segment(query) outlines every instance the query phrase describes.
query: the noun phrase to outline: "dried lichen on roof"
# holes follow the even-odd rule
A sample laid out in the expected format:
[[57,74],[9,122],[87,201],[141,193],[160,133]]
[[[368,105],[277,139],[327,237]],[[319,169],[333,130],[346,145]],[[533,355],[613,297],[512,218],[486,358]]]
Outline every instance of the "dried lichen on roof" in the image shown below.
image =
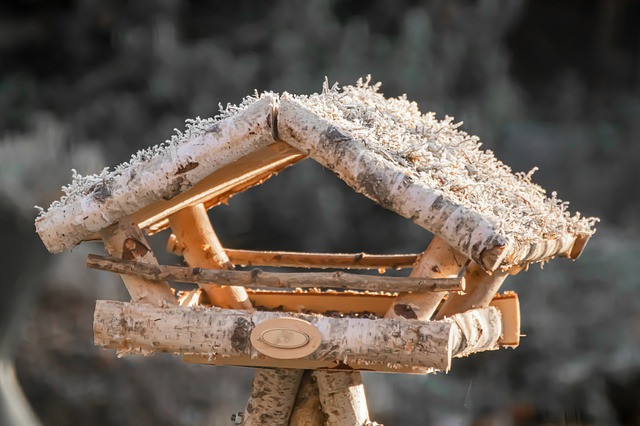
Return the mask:
[[527,173],[512,173],[511,169],[495,157],[491,150],[480,150],[481,144],[478,138],[458,129],[462,123],[453,123],[453,117],[446,116],[444,120],[438,120],[433,112],[422,114],[416,103],[408,100],[404,95],[398,98],[386,98],[379,91],[380,83],[371,86],[368,79],[359,81],[355,86],[330,87],[326,82],[322,93],[305,96],[295,96],[296,100],[320,117],[330,121],[364,143],[368,149],[398,167],[424,185],[454,203],[464,206],[493,221],[497,230],[505,239],[524,244],[531,244],[541,240],[557,238],[567,234],[584,236],[593,234],[597,218],[583,217],[577,211],[573,216],[568,210],[568,202],[561,201],[554,192],[547,198],[545,190],[530,179],[536,168]]
[[278,97],[271,92],[258,93],[256,90],[253,95],[246,96],[238,105],[229,103],[225,106],[219,103],[219,112],[216,116],[204,119],[198,116],[194,119],[185,119],[185,130],[174,129],[174,134],[168,139],[162,143],[140,150],[131,156],[130,160],[117,165],[111,171],[110,167],[106,167],[99,173],[82,175],[72,168],[72,178],[70,184],[61,187],[63,194],[58,200],[53,201],[47,210],[35,205],[39,217],[50,211],[68,205],[93,192],[98,188],[106,188],[108,182],[112,181],[118,176],[122,175],[132,169],[170,152],[171,148],[207,133],[215,124],[244,110],[266,95]]

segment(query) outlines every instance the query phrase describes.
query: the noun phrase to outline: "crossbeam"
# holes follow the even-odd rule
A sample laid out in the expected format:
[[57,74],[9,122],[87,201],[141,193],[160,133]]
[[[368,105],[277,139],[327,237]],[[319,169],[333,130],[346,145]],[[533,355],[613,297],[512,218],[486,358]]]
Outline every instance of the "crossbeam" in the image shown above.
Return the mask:
[[136,262],[122,260],[111,257],[89,254],[86,263],[86,267],[127,275],[132,275],[151,280],[164,280],[202,284],[213,284],[257,288],[280,288],[284,289],[307,288],[333,288],[349,290],[394,292],[425,291],[439,292],[458,291],[464,291],[464,280],[460,278],[446,278],[442,279],[402,277],[388,277],[352,274],[341,272],[326,273],[322,272],[297,273],[277,272],[267,272],[257,269],[250,271],[220,270],[162,265],[147,265]]

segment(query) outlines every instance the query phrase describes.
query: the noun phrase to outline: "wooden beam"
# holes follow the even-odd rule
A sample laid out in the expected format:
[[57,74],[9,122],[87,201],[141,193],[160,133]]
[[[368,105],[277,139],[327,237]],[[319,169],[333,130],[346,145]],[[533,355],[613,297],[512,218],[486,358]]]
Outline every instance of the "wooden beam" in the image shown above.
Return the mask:
[[442,319],[467,310],[489,306],[490,302],[501,286],[509,273],[501,270],[495,270],[491,276],[479,265],[475,263],[471,263],[465,273],[465,280],[467,284],[467,288],[465,294],[451,294],[440,308],[435,316],[436,319]]
[[[441,238],[434,236],[428,247],[415,264],[410,277],[416,277],[436,279],[447,279],[456,280],[462,269],[467,262],[467,258],[450,246]],[[385,315],[388,318],[401,318],[429,320],[439,305],[445,293],[423,292],[405,293],[398,294],[396,299]]]
[[303,268],[374,269],[398,269],[411,267],[419,256],[415,254],[378,255],[363,253],[304,253],[280,251],[259,251],[230,249],[226,248],[226,253],[232,263],[237,265],[248,266],[298,267]]
[[[106,228],[100,232],[106,250],[115,260],[122,259],[144,265],[158,265],[157,260],[139,227],[127,216],[118,223]],[[134,302],[146,303],[157,306],[177,305],[177,301],[168,283],[162,280],[152,280],[138,276],[126,275],[120,275],[131,297]]]
[[243,419],[243,426],[258,426],[265,425],[288,426],[297,391],[299,387],[303,372],[302,370],[279,369],[257,369],[252,384],[251,395]]
[[[316,328],[321,339],[319,347],[313,352],[299,359],[322,362],[340,362],[348,365],[352,362],[368,364],[373,371],[377,366],[390,364],[449,370],[452,356],[497,348],[497,343],[502,331],[499,311],[492,307],[466,312],[441,321],[343,318],[276,312],[234,310],[197,307],[156,307],[149,305],[111,301],[97,301],[94,319],[94,342],[99,346],[119,349],[126,354],[163,352],[209,356],[234,357],[242,356],[253,359],[276,360],[260,353],[251,343],[251,334],[256,326],[266,321],[279,318],[293,318],[306,321]],[[477,325],[467,330],[459,325],[464,323]],[[290,349],[299,353],[299,347]]]
[[250,271],[218,270],[199,268],[159,265],[150,266],[134,262],[130,262],[108,257],[90,254],[87,258],[86,267],[141,277],[151,280],[164,280],[202,284],[212,284],[243,287],[292,289],[299,288],[331,288],[349,290],[395,292],[393,291],[443,292],[464,290],[464,281],[460,278],[426,278],[377,276],[343,273],[345,272],[317,273],[312,272],[304,273],[274,272],[267,272],[257,269]]
[[[233,267],[229,261],[212,227],[203,204],[193,205],[171,215],[170,220],[173,232],[185,246],[184,258],[189,265],[193,267],[221,269],[219,268],[229,269]],[[238,309],[252,309],[245,290],[240,287],[229,287],[217,285],[203,285],[202,287],[213,305],[225,308]]]

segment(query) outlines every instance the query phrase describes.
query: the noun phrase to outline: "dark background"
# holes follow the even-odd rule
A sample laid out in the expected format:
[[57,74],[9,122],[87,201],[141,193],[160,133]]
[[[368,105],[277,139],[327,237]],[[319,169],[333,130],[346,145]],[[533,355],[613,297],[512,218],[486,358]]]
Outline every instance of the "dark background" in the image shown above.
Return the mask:
[[[227,2],[4,0],[0,5],[0,259],[0,384],[7,397],[1,404],[0,423],[26,424],[30,420],[15,386],[16,375],[36,416],[46,425],[187,424],[228,424],[229,414],[244,409],[252,370],[186,365],[169,356],[119,358],[92,346],[92,312],[95,299],[126,299],[124,288],[113,276],[83,269],[85,255],[101,249],[88,243],[62,255],[50,256],[34,233],[35,203],[46,207],[69,181],[71,167],[85,175],[125,160],[138,149],[164,141],[187,117],[216,115],[218,103],[237,102],[255,89],[304,93],[319,91],[324,77],[347,85],[370,72],[388,97],[406,93],[426,111],[453,115],[517,172],[541,167],[533,180],[571,202],[571,208],[603,219],[578,263],[559,260],[510,279],[506,286],[520,293],[525,337],[518,349],[487,353],[455,361],[452,373],[423,377],[365,374],[371,417],[388,425],[411,424],[640,424],[640,240],[640,142],[640,4],[629,1],[373,1],[231,1]],[[223,244],[237,248],[391,252],[419,252],[428,245],[429,233],[354,193],[328,171],[306,161],[210,213]],[[165,232],[151,241],[160,252],[167,237]]]

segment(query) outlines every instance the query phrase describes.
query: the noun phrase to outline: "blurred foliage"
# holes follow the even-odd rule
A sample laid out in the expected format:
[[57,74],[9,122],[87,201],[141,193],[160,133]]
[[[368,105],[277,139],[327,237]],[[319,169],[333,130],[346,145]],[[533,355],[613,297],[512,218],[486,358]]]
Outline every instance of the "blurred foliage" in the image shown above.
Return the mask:
[[[521,347],[457,361],[451,374],[422,377],[366,375],[373,419],[390,424],[639,423],[640,411],[627,396],[640,393],[639,324],[640,281],[633,268],[639,256],[640,120],[640,32],[637,2],[613,1],[566,2],[480,1],[308,1],[236,2],[9,0],[0,5],[0,216],[7,225],[2,234],[7,241],[21,240],[43,260],[43,248],[32,232],[33,204],[45,205],[57,197],[71,167],[84,174],[125,160],[138,149],[163,141],[189,117],[216,115],[218,103],[236,102],[255,89],[306,93],[319,90],[324,77],[347,84],[368,73],[383,83],[382,91],[391,97],[406,93],[426,111],[454,115],[515,171],[541,167],[534,180],[572,202],[572,207],[603,218],[602,226],[577,264],[558,261],[513,278],[509,285],[521,294],[524,338]],[[170,357],[116,360],[91,346],[91,310],[97,297],[126,298],[120,285],[82,267],[87,247],[51,258],[36,271],[6,255],[1,262],[28,281],[4,281],[5,294],[41,289],[43,294],[22,335],[17,373],[35,410],[45,424],[216,424],[244,406],[251,370],[186,366]],[[308,161],[213,210],[212,219],[224,243],[234,247],[386,252],[421,251],[430,235],[355,194],[329,172]],[[165,234],[151,241],[161,250]],[[11,296],[0,307],[11,310]]]

